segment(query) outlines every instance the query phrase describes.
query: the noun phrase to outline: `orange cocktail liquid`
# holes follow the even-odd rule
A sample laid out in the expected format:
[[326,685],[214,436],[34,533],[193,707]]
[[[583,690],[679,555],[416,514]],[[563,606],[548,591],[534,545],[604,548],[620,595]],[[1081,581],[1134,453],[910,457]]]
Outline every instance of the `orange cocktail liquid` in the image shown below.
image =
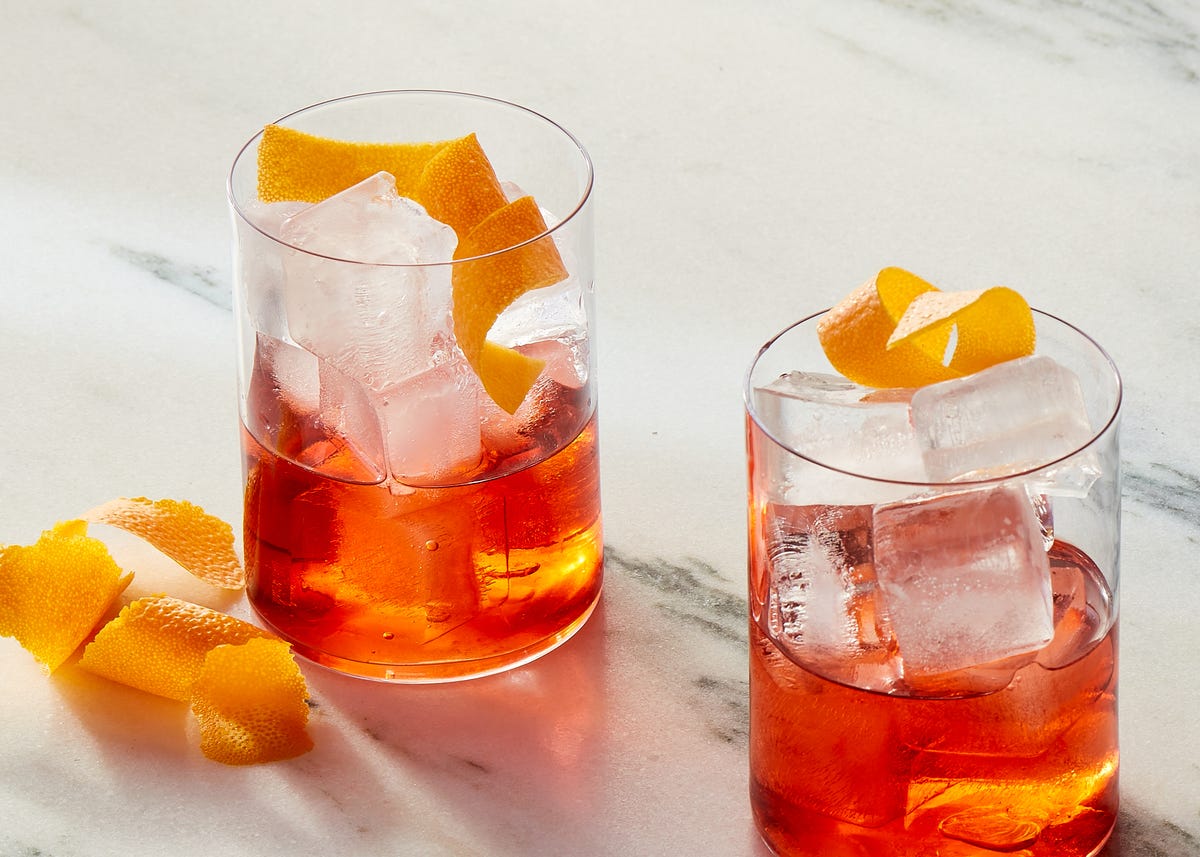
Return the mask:
[[[446,487],[419,487],[354,480],[353,450],[337,438],[323,435],[312,415],[289,414],[272,450],[243,426],[246,478],[244,534],[249,598],[263,620],[306,657],[336,669],[373,678],[407,681],[437,681],[498,671],[527,661],[564,641],[587,620],[599,596],[602,580],[602,550],[596,417],[594,411],[579,434],[546,451],[524,450],[520,462],[493,457],[473,482]],[[338,478],[296,462],[339,459]]]
[[1018,669],[1004,690],[959,698],[915,698],[854,688],[819,676],[791,659],[751,620],[751,797],[756,820],[767,842],[780,854],[831,857],[960,857],[999,854],[1027,857],[1084,857],[1098,853],[1111,831],[1117,811],[1117,634],[1115,621],[1105,634],[1111,606],[1105,579],[1082,552],[1060,541],[1051,546],[1050,560],[1057,579],[1075,579],[1089,597],[1085,622],[1059,622],[1050,670],[1035,660]]

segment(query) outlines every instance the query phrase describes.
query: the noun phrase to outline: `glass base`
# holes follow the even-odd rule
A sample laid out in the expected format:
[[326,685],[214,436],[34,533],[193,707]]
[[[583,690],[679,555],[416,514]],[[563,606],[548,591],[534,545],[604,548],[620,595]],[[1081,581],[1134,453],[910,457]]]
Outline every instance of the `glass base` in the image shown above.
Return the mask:
[[[1054,833],[1025,850],[988,848],[938,836],[923,840],[910,839],[907,834],[896,835],[883,831],[861,828],[814,813],[801,820],[793,819],[789,822],[773,818],[769,807],[762,805],[762,791],[751,782],[752,815],[756,831],[767,850],[776,857],[902,857],[915,853],[981,855],[1021,854],[1036,857],[1060,857],[1065,854],[1080,857],[1100,857],[1115,832],[1117,817],[1115,804],[1110,812],[1095,814],[1101,818],[1107,816],[1106,826],[1090,825],[1086,831],[1075,831],[1075,837],[1068,834],[1062,842]],[[943,846],[954,850],[938,850]]]
[[556,649],[577,633],[586,623],[594,611],[602,595],[601,587],[593,599],[577,618],[557,632],[530,645],[498,655],[476,659],[414,663],[395,663],[358,661],[336,656],[298,642],[269,621],[259,610],[254,611],[264,627],[292,645],[294,652],[314,664],[347,675],[376,681],[401,684],[429,684],[454,682],[478,678],[514,669],[531,662]]

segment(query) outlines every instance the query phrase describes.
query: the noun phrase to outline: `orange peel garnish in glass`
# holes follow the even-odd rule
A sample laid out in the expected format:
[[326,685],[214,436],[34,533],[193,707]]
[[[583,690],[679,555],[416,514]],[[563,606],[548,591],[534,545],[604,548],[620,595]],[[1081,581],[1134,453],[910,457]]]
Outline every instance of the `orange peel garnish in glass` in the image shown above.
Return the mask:
[[[454,229],[460,240],[491,213],[507,204],[507,200],[492,166],[473,133],[462,138],[448,142],[427,162],[410,197],[423,206],[430,216]],[[404,194],[398,183],[398,193]]]
[[[461,260],[452,271],[453,319],[456,339],[489,394],[497,404],[509,413],[515,413],[545,363],[489,341],[485,338],[502,311],[525,292],[557,283],[566,278],[567,272],[552,238],[546,234],[546,224],[533,198],[525,195],[495,211],[477,225],[459,243],[454,258]],[[540,235],[539,239],[523,244],[519,243]]]
[[903,269],[887,267],[832,308],[818,323],[818,338],[832,366],[852,381],[871,387],[918,387],[966,375],[1005,361],[1033,354],[1036,336],[1031,308],[1017,292],[1002,286],[974,292],[944,292]]
[[254,638],[275,638],[271,634],[249,623],[212,609],[168,596],[158,595],[138,599],[125,606],[117,617],[104,626],[85,648],[79,663],[80,667],[111,680],[157,695],[185,702],[191,698],[192,686],[200,674],[206,655],[217,645],[242,643]]
[[300,201],[317,203],[360,182],[380,171],[386,171],[394,177],[401,195],[410,196],[430,159],[445,145],[446,141],[419,143],[360,143],[328,139],[272,123],[264,128],[258,150],[257,194],[262,202]]
[[152,501],[144,497],[114,499],[85,513],[87,520],[116,527],[140,537],[195,576],[216,587],[231,590],[239,590],[245,587],[244,571],[234,549],[234,537],[231,525],[189,502],[166,499]]
[[321,201],[382,170],[394,175],[398,194],[417,200],[432,217],[453,227],[459,239],[453,272],[453,323],[458,344],[489,395],[508,413],[517,411],[545,364],[485,339],[500,313],[521,294],[565,280],[568,274],[538,206],[530,196],[508,202],[490,162],[473,133],[455,140],[430,143],[367,143],[326,139],[272,124],[264,129],[258,152],[258,193],[261,201]]
[[289,645],[281,640],[260,638],[236,645],[218,645],[206,655],[200,675],[194,685],[191,708],[200,726],[200,748],[207,758],[229,765],[242,765],[284,760],[303,754],[314,747],[306,729],[309,711],[305,681],[291,654]]
[[91,633],[132,578],[118,567],[103,543],[86,535],[87,523],[81,519],[57,523],[31,546],[9,546],[0,548],[0,636],[14,637],[50,673],[62,665]]

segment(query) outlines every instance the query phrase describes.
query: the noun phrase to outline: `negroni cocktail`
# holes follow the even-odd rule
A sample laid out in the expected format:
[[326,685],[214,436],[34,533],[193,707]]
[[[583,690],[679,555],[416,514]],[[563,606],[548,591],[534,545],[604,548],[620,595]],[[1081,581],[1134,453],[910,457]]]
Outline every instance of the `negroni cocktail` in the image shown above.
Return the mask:
[[600,593],[602,560],[591,267],[590,162],[572,137],[550,121],[514,105],[457,93],[393,92],[351,97],[308,108],[267,127],[242,152],[231,179],[237,241],[236,292],[241,339],[242,443],[245,456],[244,542],[250,600],[261,617],[303,655],[337,670],[389,681],[441,681],[484,674],[521,664],[560,644],[587,620]]
[[935,336],[912,354],[844,362],[845,342],[828,344],[830,321],[848,324],[864,349],[905,340],[905,321],[875,324],[933,287],[891,268],[858,292],[859,307],[806,318],[763,348],[748,377],[751,802],[764,841],[780,854],[831,857],[1016,854],[1032,857],[1086,857],[1097,853],[1110,834],[1117,812],[1117,598],[1119,541],[1118,376],[1104,352],[1072,326],[1025,307],[1009,344],[988,341],[975,324],[1002,324],[1011,307],[973,317],[980,295],[936,297],[921,313],[927,323],[941,301],[959,345],[975,349],[969,371],[953,368],[952,341]]

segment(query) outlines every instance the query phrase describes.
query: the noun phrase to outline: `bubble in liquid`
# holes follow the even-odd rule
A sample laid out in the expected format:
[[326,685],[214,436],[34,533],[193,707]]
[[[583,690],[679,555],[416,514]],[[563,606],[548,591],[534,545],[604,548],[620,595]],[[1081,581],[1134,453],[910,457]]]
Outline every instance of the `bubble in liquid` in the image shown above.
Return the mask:
[[439,549],[440,545],[436,540],[431,539],[426,542],[425,545],[426,550],[431,551],[435,551]]

